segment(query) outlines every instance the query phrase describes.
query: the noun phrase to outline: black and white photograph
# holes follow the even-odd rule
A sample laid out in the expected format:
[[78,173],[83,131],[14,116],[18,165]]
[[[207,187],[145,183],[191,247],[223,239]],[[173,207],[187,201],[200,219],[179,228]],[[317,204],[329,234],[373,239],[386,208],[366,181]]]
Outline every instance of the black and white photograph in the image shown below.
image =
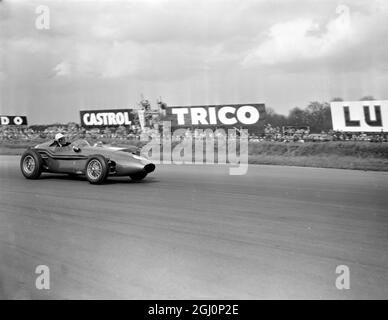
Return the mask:
[[0,300],[142,300],[141,314],[148,319],[218,318],[235,319],[242,315],[242,301],[273,300],[388,300],[388,0],[0,0]]

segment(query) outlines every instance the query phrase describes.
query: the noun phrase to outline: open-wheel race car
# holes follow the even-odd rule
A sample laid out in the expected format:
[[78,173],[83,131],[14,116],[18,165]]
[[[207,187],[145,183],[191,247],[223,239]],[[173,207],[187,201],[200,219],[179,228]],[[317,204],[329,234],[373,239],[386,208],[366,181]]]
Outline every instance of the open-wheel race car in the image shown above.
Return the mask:
[[65,146],[58,145],[55,140],[36,145],[35,147],[27,149],[23,154],[20,161],[20,167],[23,174],[27,179],[38,179],[42,172],[56,173],[60,173],[72,175],[84,175],[89,182],[93,184],[100,184],[104,182],[108,176],[128,176],[133,180],[138,181],[144,179],[147,175],[155,170],[155,165],[145,158],[137,155],[130,149],[106,146],[103,145],[91,146],[86,140],[80,139],[72,142]]

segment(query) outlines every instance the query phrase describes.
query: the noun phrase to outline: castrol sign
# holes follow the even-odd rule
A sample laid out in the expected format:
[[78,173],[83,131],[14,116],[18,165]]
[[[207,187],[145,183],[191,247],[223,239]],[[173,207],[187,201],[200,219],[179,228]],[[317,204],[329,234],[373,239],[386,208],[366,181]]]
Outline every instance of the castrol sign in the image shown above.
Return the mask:
[[84,127],[95,127],[124,126],[128,126],[133,124],[133,115],[130,109],[111,109],[107,110],[91,110],[93,111],[88,110],[80,111],[80,115],[81,125]]
[[166,121],[171,121],[171,126],[174,127],[246,127],[256,127],[261,125],[265,117],[265,104],[234,104],[232,105],[221,105],[201,106],[179,107],[178,106],[168,107],[166,111]]

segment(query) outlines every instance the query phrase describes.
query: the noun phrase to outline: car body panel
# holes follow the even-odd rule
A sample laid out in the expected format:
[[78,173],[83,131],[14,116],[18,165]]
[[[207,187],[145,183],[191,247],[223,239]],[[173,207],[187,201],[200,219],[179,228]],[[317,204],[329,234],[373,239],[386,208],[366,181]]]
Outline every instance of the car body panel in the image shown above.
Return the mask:
[[153,171],[155,167],[148,159],[133,154],[130,149],[106,146],[102,145],[96,146],[90,146],[86,140],[79,139],[73,142],[69,145],[63,147],[53,146],[53,141],[49,141],[35,146],[34,150],[38,151],[44,160],[46,172],[80,174],[84,174],[87,163],[91,156],[96,155],[104,156],[107,160],[110,167],[109,175],[123,176],[130,175],[145,171],[149,173]]

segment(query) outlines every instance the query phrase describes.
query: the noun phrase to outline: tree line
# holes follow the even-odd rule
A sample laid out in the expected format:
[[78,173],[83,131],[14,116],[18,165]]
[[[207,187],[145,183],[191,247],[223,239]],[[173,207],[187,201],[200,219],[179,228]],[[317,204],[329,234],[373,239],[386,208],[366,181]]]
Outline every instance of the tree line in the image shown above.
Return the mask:
[[[276,113],[272,108],[266,108],[266,123],[271,124],[272,127],[295,126],[309,126],[312,133],[329,132],[332,128],[332,122],[330,106],[330,102],[325,102],[311,101],[305,109],[297,107],[290,110],[287,116]],[[366,101],[377,100],[372,96],[366,96],[359,99],[362,101]],[[332,101],[343,101],[343,99],[338,97],[331,100]]]

